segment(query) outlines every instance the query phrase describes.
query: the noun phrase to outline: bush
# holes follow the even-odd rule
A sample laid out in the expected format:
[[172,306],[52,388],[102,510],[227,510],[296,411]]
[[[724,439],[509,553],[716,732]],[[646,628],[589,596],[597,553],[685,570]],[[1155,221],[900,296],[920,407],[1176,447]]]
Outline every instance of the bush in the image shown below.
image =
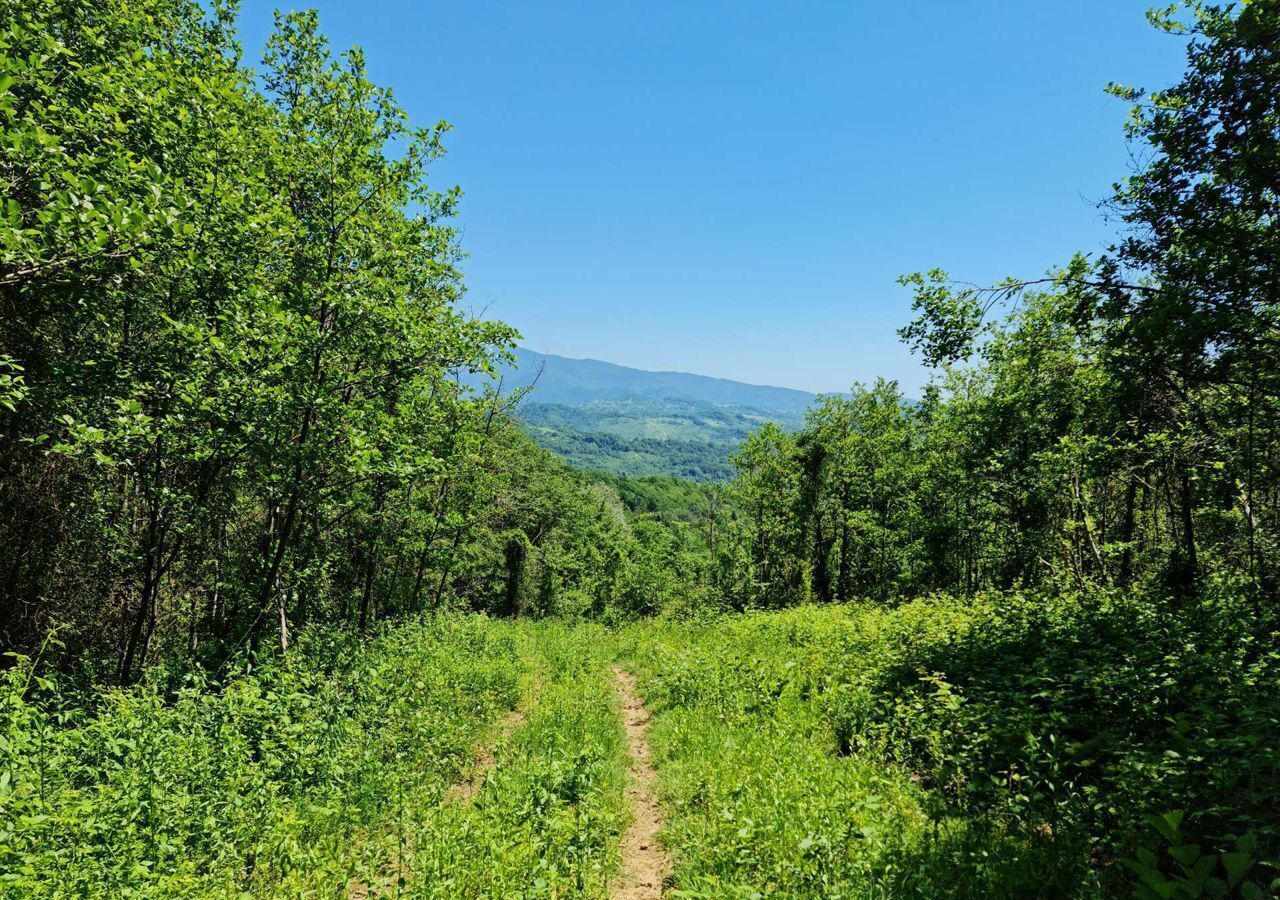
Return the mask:
[[484,724],[519,698],[519,671],[508,629],[480,617],[441,617],[385,629],[367,643],[349,634],[311,632],[288,657],[228,677],[216,685],[199,673],[168,695],[153,685],[70,698],[29,659],[17,659],[0,685],[0,897],[224,895],[242,890],[271,891],[283,885],[342,888],[360,867],[362,841],[395,812],[392,805],[440,795]]
[[[655,734],[669,779],[681,885],[711,895],[726,888],[876,897],[874,887],[907,896],[1083,896],[1124,894],[1134,887],[1147,896],[1259,896],[1276,887],[1280,785],[1280,657],[1274,624],[1241,593],[1218,584],[1195,605],[1103,592],[1061,595],[994,593],[963,599],[935,595],[892,608],[872,604],[753,614],[628,632],[647,694],[661,712]],[[888,830],[864,828],[868,803]]]

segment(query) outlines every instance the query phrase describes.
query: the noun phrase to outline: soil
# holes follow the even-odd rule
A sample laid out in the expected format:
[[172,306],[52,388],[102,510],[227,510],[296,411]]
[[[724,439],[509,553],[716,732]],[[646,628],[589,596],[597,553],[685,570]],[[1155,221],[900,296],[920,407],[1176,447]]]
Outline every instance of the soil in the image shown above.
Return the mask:
[[634,676],[624,670],[614,667],[614,684],[621,703],[625,730],[630,755],[627,794],[631,806],[632,820],[622,839],[620,873],[611,888],[610,895],[614,900],[649,900],[662,897],[664,884],[671,871],[670,861],[658,838],[662,822],[661,810],[656,798],[655,783],[657,778],[646,735],[651,716],[637,692]]

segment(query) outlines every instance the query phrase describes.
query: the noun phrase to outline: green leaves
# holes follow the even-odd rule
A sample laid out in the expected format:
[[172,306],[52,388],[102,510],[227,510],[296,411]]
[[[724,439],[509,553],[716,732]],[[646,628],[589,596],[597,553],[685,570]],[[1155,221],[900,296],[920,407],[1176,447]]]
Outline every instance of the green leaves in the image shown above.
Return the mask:
[[24,369],[11,357],[0,354],[0,406],[12,413],[17,413],[18,405],[28,396],[29,390],[24,381],[23,373]]
[[[0,897],[56,897],[70,891],[85,897],[146,896],[295,896],[347,884],[355,871],[368,880],[378,876],[403,845],[405,819],[412,810],[432,811],[486,725],[519,698],[522,669],[514,658],[510,630],[500,624],[445,616],[381,631],[369,641],[320,630],[302,640],[290,662],[276,661],[224,681],[214,693],[200,676],[166,693],[162,686],[63,694],[52,680],[31,676],[36,664],[19,658],[0,682],[0,801],[6,813],[0,830]],[[422,835],[424,843],[442,830],[435,824]],[[443,853],[461,852],[456,840]]]
[[1162,851],[1174,865],[1170,866],[1157,850],[1139,846],[1125,863],[1142,881],[1136,894],[1141,897],[1181,898],[1194,897],[1232,897],[1259,898],[1265,895],[1263,889],[1258,883],[1243,880],[1258,861],[1252,854],[1257,843],[1255,834],[1249,832],[1235,840],[1235,851],[1219,853],[1206,852],[1199,844],[1184,842],[1182,828],[1184,813],[1177,811],[1145,816],[1145,821],[1166,844]]
[[[839,889],[856,894],[871,871],[880,890],[911,896],[1026,896],[1265,897],[1276,840],[1271,811],[1276,788],[1275,751],[1244,740],[1228,752],[1223,743],[1246,731],[1275,747],[1276,698],[1253,695],[1239,663],[1240,636],[1227,634],[1237,612],[1228,599],[1216,614],[1204,609],[1172,624],[1161,599],[995,593],[966,598],[936,595],[888,607],[869,603],[637,624],[622,634],[620,644],[640,669],[662,743],[656,748],[671,789],[681,888],[734,884],[804,896]],[[1169,759],[1171,709],[1181,709],[1192,694],[1206,706],[1187,711],[1179,762]],[[1208,710],[1232,710],[1216,720]]]
[[[445,220],[454,199],[428,186],[425,167],[440,153],[441,128],[414,130],[386,91],[370,82],[360,58],[331,59],[314,14],[282,17],[262,80],[239,65],[232,8],[179,0],[27,3],[0,0],[0,65],[5,183],[0,203],[0,395],[6,447],[19,448],[0,487],[0,544],[25,559],[23,581],[6,588],[25,598],[0,626],[21,644],[43,627],[45,609],[75,607],[104,588],[118,599],[78,618],[101,657],[120,660],[116,677],[128,682],[157,659],[201,655],[216,668],[270,623],[287,647],[295,608],[311,622],[343,618],[363,622],[442,598],[452,584],[462,527],[475,528],[496,478],[483,438],[493,433],[499,402],[468,396],[450,377],[454,368],[481,368],[515,333],[499,323],[477,323],[454,306],[461,292],[456,235]],[[188,599],[215,596],[216,614]],[[355,605],[351,584],[367,584]]]
[[1255,864],[1257,860],[1248,852],[1229,852],[1220,855],[1220,859],[1228,877],[1228,886],[1234,888],[1243,880],[1245,876]]
[[936,269],[928,272],[901,276],[897,283],[914,290],[912,309],[919,317],[899,330],[899,336],[921,355],[928,366],[941,367],[970,359],[986,311],[979,302],[977,290],[965,287],[957,287],[943,271]]
[[1185,814],[1181,811],[1174,811],[1156,815],[1149,815],[1146,819],[1147,823],[1152,827],[1167,841],[1171,843],[1176,842],[1179,837],[1179,830]]

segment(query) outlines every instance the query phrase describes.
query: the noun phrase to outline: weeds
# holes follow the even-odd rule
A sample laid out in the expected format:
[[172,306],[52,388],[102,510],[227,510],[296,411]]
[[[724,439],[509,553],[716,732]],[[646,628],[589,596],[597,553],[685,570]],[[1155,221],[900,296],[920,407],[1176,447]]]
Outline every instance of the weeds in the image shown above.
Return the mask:
[[[1280,698],[1258,686],[1280,683],[1280,661],[1264,622],[1250,620],[1246,606],[1224,590],[1187,611],[1136,597],[987,595],[965,600],[935,597],[892,608],[876,605],[798,609],[685,624],[635,625],[624,636],[658,720],[652,732],[665,796],[674,814],[667,833],[677,858],[677,886],[691,896],[1002,897],[1066,896],[1263,896],[1276,889],[1277,824],[1274,814],[1280,791]],[[1148,824],[1178,809],[1178,833],[1151,844]]]

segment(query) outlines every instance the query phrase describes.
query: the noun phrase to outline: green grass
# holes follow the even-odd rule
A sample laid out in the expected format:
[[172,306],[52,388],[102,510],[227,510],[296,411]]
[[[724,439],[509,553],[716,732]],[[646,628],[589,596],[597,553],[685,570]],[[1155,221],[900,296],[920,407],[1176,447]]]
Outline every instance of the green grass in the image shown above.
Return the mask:
[[154,686],[77,696],[63,693],[22,661],[7,672],[0,690],[0,897],[142,897],[333,894],[354,879],[369,878],[385,856],[387,825],[410,806],[440,797],[486,724],[518,699],[520,676],[510,629],[479,618],[445,617],[386,629],[368,643],[314,631],[289,657],[215,685],[194,679],[171,693]]
[[405,858],[406,897],[503,897],[604,897],[607,880],[616,868],[617,839],[627,819],[624,804],[625,753],[618,711],[602,647],[607,643],[600,627],[544,623],[521,626],[517,639],[530,676],[527,718],[498,749],[495,768],[474,800],[421,809],[409,824],[417,845]]
[[[481,617],[443,616],[386,629],[371,641],[314,632],[288,658],[218,684],[192,683],[169,694],[154,686],[76,696],[37,676],[27,661],[10,668],[0,689],[0,897],[113,897],[342,896],[346,891],[424,897],[504,896],[598,896],[615,865],[616,838],[623,824],[624,749],[599,628],[493,621]],[[493,722],[522,699],[529,706],[526,721],[499,750],[496,769],[474,802],[447,800],[448,789]]]
[[619,640],[656,716],[652,737],[669,818],[665,836],[676,858],[677,896],[926,897],[1264,896],[1278,888],[1276,798],[1280,796],[1280,657],[1263,621],[1248,630],[1249,610],[1227,593],[1187,611],[1131,597],[993,594],[965,600],[935,597],[891,608],[879,605],[813,609],[632,626]]
[[759,614],[662,628],[638,627],[627,636],[644,693],[658,716],[651,734],[670,820],[664,834],[676,857],[676,885],[680,896],[699,897],[931,897],[1036,896],[1045,883],[1026,856],[977,822],[939,813],[935,799],[910,771],[873,754],[841,754],[824,703],[833,641],[853,623],[844,610]]
[[[1190,607],[1112,594],[933,597],[891,607],[873,604],[637,622],[613,633],[595,624],[441,615],[383,629],[370,639],[313,630],[293,651],[256,669],[174,684],[161,673],[137,689],[80,692],[44,679],[31,661],[17,660],[0,682],[0,897],[255,897],[344,896],[569,898],[606,896],[624,826],[626,750],[609,666],[617,659],[633,671],[654,718],[650,731],[677,897],[920,898],[1262,897],[1277,891],[1280,771],[1280,652],[1269,614],[1220,589]],[[476,750],[516,706],[523,718],[495,747],[493,767],[473,797],[451,792]]]

